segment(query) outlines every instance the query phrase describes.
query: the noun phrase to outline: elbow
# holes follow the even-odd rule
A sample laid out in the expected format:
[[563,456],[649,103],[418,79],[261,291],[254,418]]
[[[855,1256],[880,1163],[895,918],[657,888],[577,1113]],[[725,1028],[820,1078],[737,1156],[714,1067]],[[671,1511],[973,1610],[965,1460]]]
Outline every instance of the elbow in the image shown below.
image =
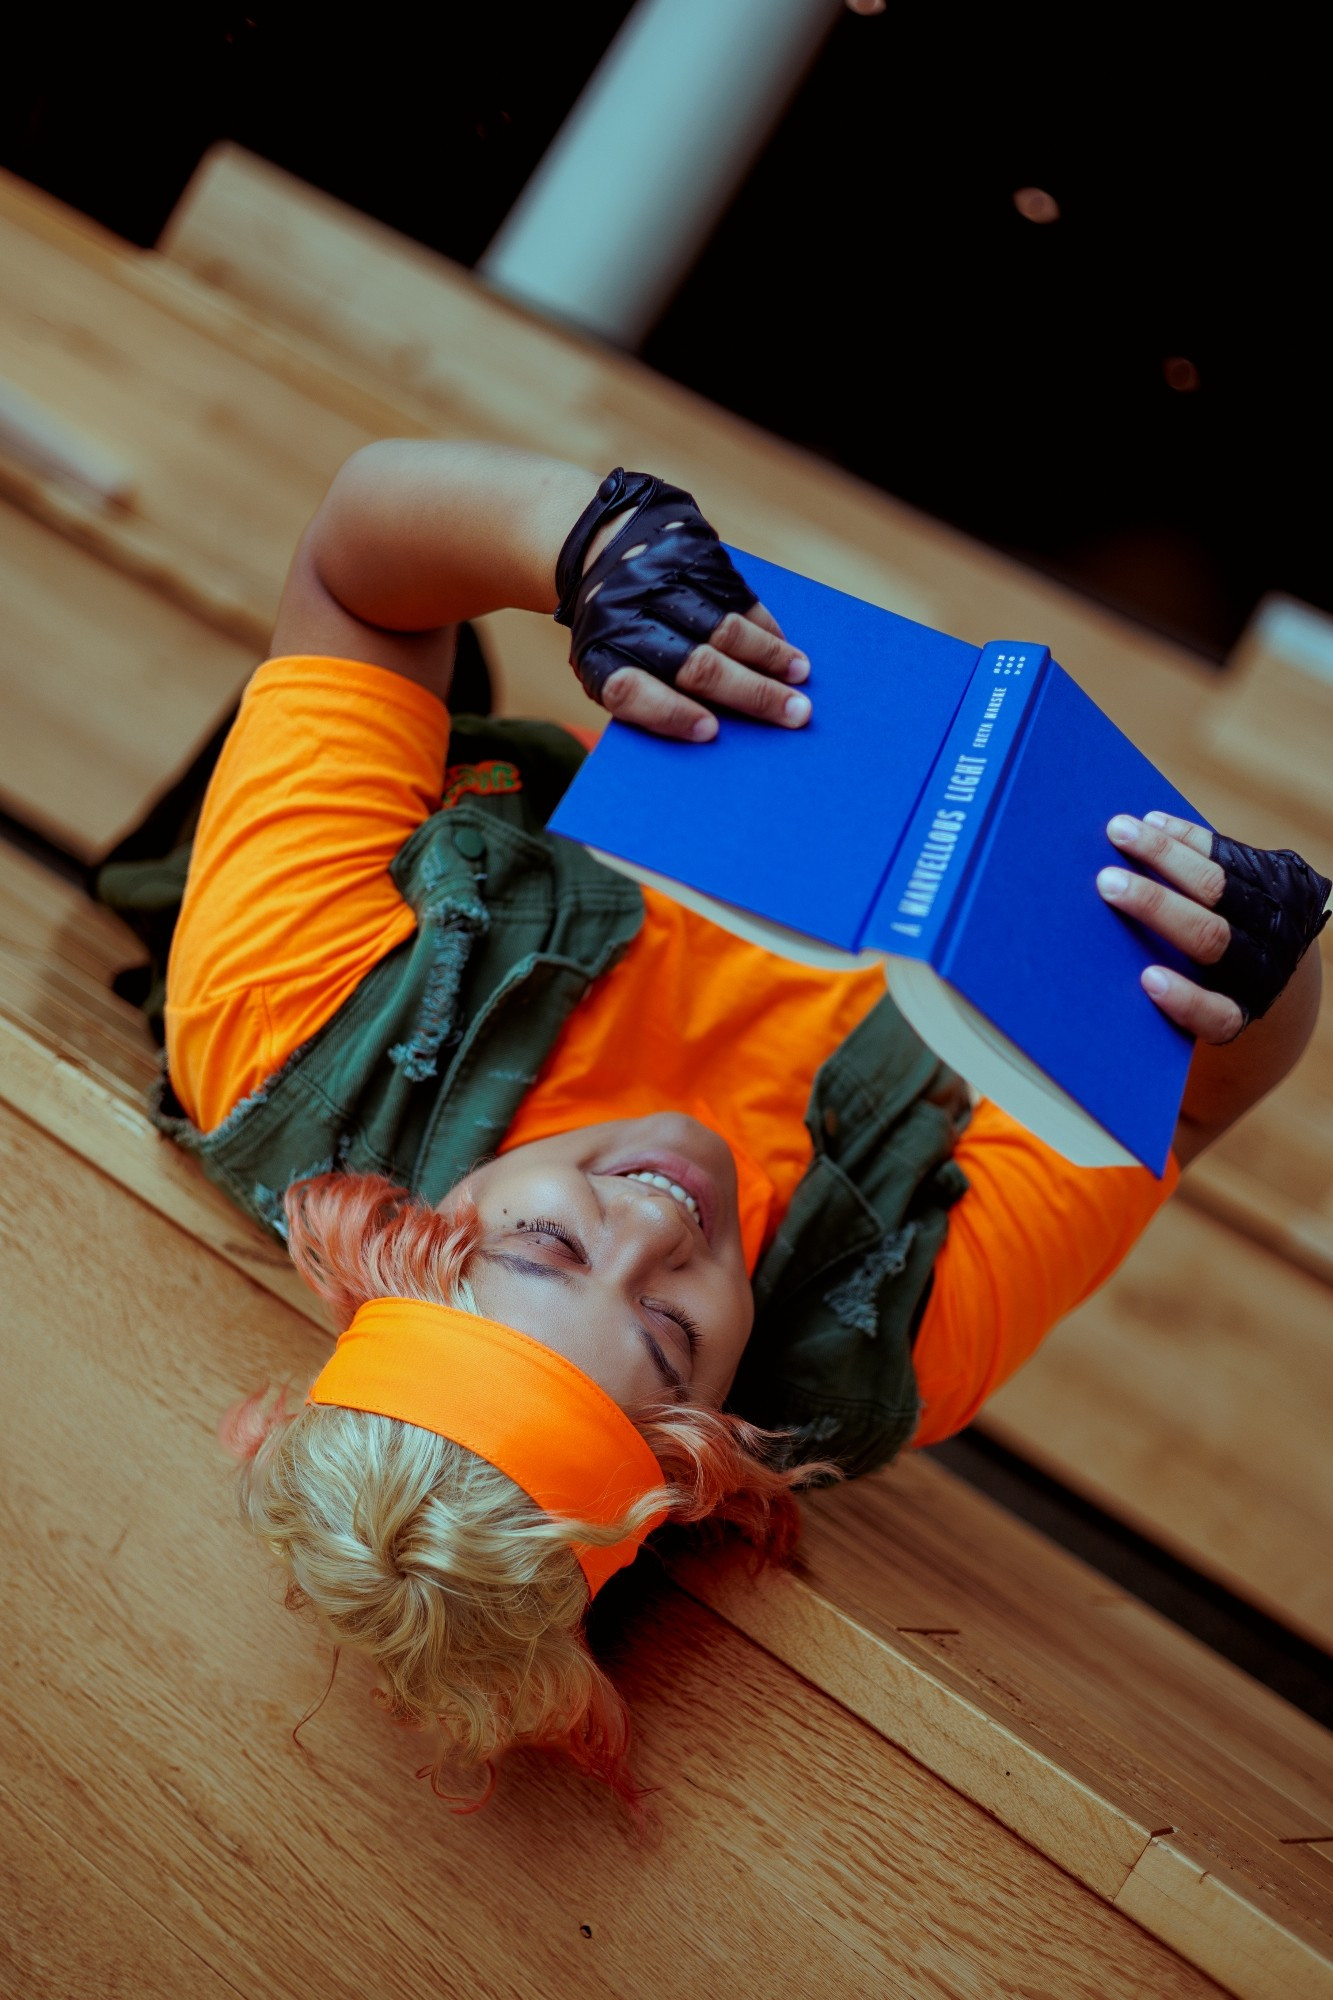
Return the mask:
[[396,616],[395,557],[401,550],[403,521],[418,472],[413,462],[421,446],[412,440],[384,439],[360,447],[338,470],[304,536],[303,553],[320,585],[345,612],[363,622],[392,629],[401,622]]

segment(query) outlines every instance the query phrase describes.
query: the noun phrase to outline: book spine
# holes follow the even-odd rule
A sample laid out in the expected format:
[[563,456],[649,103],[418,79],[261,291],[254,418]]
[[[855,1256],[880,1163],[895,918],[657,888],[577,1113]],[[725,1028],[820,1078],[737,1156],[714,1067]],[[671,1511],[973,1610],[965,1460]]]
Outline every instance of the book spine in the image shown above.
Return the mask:
[[859,946],[933,963],[940,951],[950,918],[1021,740],[1025,723],[1050,663],[1049,651],[1042,646],[1006,641],[986,645],[862,930]]

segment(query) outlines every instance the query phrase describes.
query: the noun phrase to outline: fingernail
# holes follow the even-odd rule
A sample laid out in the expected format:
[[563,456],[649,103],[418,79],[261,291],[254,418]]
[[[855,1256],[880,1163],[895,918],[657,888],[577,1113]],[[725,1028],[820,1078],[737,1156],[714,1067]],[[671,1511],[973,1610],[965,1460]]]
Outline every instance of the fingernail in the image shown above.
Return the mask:
[[1114,841],[1129,841],[1139,832],[1139,822],[1130,816],[1121,814],[1112,818],[1108,825],[1108,835]]
[[795,655],[789,664],[787,678],[790,683],[801,683],[808,677],[810,669],[810,662],[804,655]]
[[698,742],[704,742],[712,739],[716,736],[718,729],[717,719],[711,715],[705,715],[693,724],[691,732],[691,739]]
[[792,726],[799,726],[807,720],[811,712],[811,704],[808,698],[800,693],[789,697],[784,705],[783,712],[784,721]]
[[1164,972],[1156,968],[1151,968],[1142,975],[1142,983],[1146,991],[1155,998],[1159,998],[1166,993],[1168,986],[1168,981]]
[[1149,812],[1144,817],[1146,823],[1160,828],[1166,826],[1166,815],[1160,812]]
[[1114,868],[1105,868],[1098,873],[1097,884],[1102,893],[1111,896],[1123,895],[1128,886],[1128,876],[1125,871]]

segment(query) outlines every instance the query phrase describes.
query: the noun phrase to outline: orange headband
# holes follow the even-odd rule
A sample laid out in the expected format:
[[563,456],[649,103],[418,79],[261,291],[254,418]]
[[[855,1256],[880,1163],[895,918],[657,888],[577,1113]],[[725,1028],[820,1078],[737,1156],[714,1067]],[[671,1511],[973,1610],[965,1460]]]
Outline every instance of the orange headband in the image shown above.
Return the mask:
[[[578,1367],[539,1342],[502,1323],[441,1305],[390,1297],[362,1304],[308,1394],[307,1400],[396,1418],[435,1432],[466,1448],[504,1473],[548,1514],[600,1525],[616,1524],[636,1501],[665,1482],[649,1445],[613,1400]],[[665,1517],[661,1513],[633,1534],[604,1549],[573,1545],[593,1596],[613,1573],[632,1562],[645,1535]]]

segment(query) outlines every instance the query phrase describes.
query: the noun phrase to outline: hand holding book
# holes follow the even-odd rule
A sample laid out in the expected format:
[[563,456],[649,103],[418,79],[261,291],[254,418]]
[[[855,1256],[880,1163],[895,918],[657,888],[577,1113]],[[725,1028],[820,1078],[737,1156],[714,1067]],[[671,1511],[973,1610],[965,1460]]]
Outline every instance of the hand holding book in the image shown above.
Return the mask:
[[1331,883],[1290,850],[1274,852],[1250,848],[1176,816],[1157,812],[1140,821],[1123,813],[1110,820],[1106,833],[1119,849],[1164,877],[1164,883],[1114,867],[1101,870],[1096,883],[1106,902],[1157,933],[1205,970],[1201,983],[1167,967],[1152,965],[1141,973],[1141,985],[1165,1015],[1205,1044],[1220,1045],[1233,1041],[1252,1018],[1262,1016],[1285,989],[1305,952],[1327,921]]
[[653,476],[614,469],[564,540],[557,565],[558,621],[571,627],[571,661],[588,695],[619,717],[655,734],[693,742],[711,741],[718,733],[718,722],[702,700],[787,729],[801,727],[810,715],[810,700],[787,690],[807,678],[809,666],[737,569],[690,494]]

